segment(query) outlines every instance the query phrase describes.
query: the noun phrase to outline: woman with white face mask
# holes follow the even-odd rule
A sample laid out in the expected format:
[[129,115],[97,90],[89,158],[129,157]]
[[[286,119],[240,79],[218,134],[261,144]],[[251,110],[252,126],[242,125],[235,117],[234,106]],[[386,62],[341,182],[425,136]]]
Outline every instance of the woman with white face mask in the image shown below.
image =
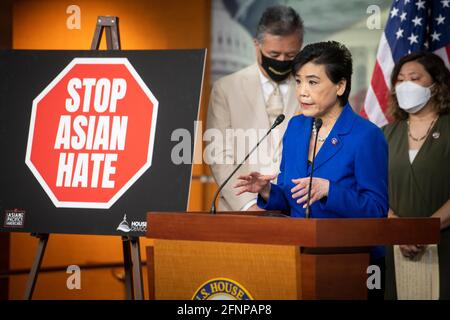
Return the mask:
[[[424,263],[423,257],[432,257],[431,247],[421,244],[401,245],[395,259],[395,269],[392,248],[387,249],[386,292],[388,298],[405,297],[423,299],[426,290],[435,291],[429,298],[450,299],[450,114],[450,72],[438,55],[423,52],[410,54],[399,60],[392,73],[391,80],[390,110],[394,121],[382,129],[389,144],[389,217],[439,217],[441,222],[441,240],[434,255],[439,265],[433,275],[437,282],[426,284],[423,291],[412,293],[398,284],[402,281],[407,284],[408,274],[398,274],[405,262],[414,268],[414,264]],[[409,282],[414,283],[418,279],[417,274]],[[400,277],[396,285],[395,276]]]

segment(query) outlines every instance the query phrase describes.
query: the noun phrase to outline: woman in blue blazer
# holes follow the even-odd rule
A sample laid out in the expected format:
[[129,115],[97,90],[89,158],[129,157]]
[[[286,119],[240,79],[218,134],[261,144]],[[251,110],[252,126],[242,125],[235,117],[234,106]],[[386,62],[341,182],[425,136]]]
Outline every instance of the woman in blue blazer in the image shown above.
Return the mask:
[[[293,70],[297,85],[297,98],[302,108],[302,114],[291,119],[283,139],[282,159],[276,184],[269,182],[277,176],[268,176],[253,172],[248,175],[239,177],[239,181],[235,187],[240,189],[238,193],[249,192],[258,193],[258,207],[268,210],[281,210],[287,212],[293,217],[305,217],[305,213],[312,159],[315,158],[310,205],[310,218],[353,218],[386,217],[388,210],[388,147],[381,129],[354,113],[348,101],[351,86],[352,64],[351,54],[346,47],[336,42],[330,41],[307,45],[294,59]],[[375,247],[371,253],[372,263],[384,264],[384,247]],[[315,128],[315,120],[320,118],[323,124],[319,131]],[[315,156],[313,153],[316,134],[318,140]]]

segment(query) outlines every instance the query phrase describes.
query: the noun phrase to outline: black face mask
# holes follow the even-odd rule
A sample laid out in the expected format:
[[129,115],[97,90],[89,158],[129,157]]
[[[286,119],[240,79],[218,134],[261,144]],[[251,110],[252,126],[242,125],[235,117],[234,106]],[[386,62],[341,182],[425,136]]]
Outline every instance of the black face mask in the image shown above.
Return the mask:
[[260,64],[272,80],[276,82],[280,82],[284,80],[288,77],[291,72],[292,65],[293,61],[292,60],[282,61],[270,58],[264,55],[261,50],[262,63]]

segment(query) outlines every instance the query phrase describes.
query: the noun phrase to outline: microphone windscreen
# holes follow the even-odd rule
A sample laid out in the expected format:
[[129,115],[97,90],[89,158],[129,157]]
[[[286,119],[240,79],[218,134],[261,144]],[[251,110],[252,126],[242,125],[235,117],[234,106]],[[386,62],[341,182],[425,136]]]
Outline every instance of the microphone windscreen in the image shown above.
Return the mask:
[[284,114],[280,114],[275,120],[273,126],[272,124],[272,129],[274,128],[283,122],[285,118],[285,115]]
[[317,131],[321,128],[322,124],[323,124],[322,119],[318,118],[316,118],[315,121],[315,126]]

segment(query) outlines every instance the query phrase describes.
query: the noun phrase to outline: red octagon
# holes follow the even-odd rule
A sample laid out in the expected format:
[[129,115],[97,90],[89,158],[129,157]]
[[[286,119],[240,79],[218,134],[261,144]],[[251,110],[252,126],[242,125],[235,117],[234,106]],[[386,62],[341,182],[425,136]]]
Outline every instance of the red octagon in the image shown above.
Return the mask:
[[156,125],[158,102],[149,89],[126,58],[76,58],[35,98],[33,102],[26,156],[26,163],[56,207],[87,208],[109,209],[151,165]]

